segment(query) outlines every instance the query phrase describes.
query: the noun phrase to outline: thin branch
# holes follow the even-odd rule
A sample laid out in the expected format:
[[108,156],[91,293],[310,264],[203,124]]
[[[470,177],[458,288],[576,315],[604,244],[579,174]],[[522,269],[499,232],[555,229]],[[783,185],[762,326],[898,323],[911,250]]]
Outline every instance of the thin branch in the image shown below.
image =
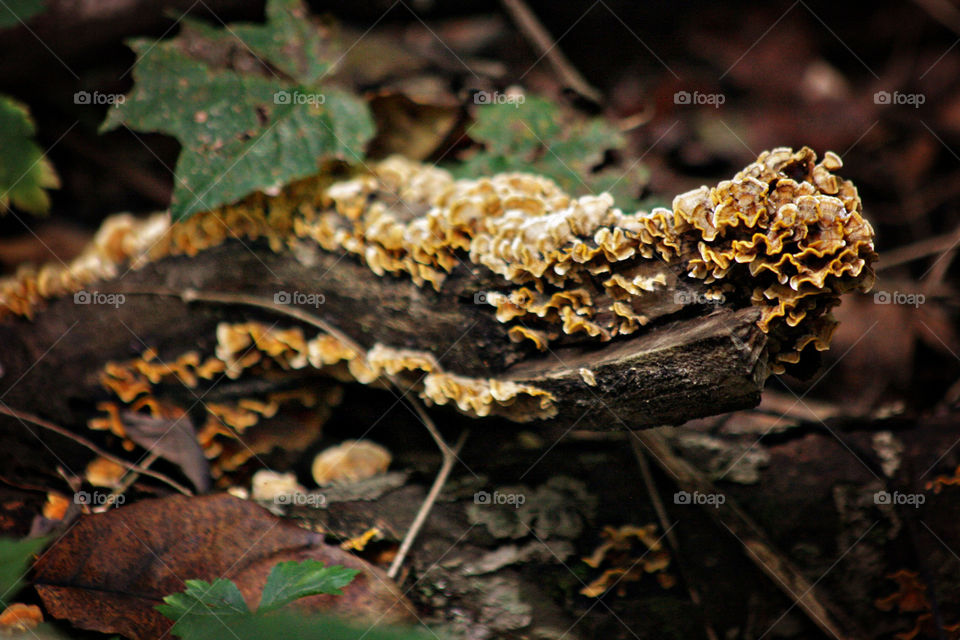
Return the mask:
[[948,0],[914,0],[914,2],[926,11],[931,17],[956,33],[960,35],[960,10]]
[[[734,536],[743,547],[746,555],[772,582],[806,614],[808,618],[830,637],[839,640],[848,640],[852,637],[864,637],[853,621],[819,594],[815,584],[811,584],[793,565],[787,557],[777,551],[767,539],[758,526],[728,495],[724,502],[706,510],[709,514]],[[655,429],[644,431],[637,431],[633,434],[653,453],[653,457],[659,466],[676,477],[678,486],[686,491],[712,494],[718,492],[713,484],[698,470],[686,461],[674,454],[665,437]],[[844,633],[843,628],[849,629],[851,633]]]
[[882,254],[875,268],[878,272],[933,255],[939,254],[948,251],[956,246],[960,240],[960,230],[955,230],[949,233],[925,239],[915,243],[887,251]]
[[590,85],[566,57],[541,22],[529,7],[521,0],[502,0],[502,3],[522,34],[538,52],[541,57],[546,57],[559,76],[561,81],[582,96],[597,104],[603,102],[603,97],[599,90]]
[[[115,487],[106,503],[107,510],[113,506],[121,504],[118,497],[123,495],[140,477],[140,473],[130,470],[122,479],[118,486]],[[160,458],[159,454],[152,450],[144,459],[142,466],[147,469]]]
[[435,441],[441,449],[443,458],[441,467],[427,496],[418,511],[413,522],[405,535],[398,551],[392,562],[387,574],[391,579],[395,579],[402,565],[405,558],[430,512],[452,469],[457,459],[457,456],[465,441],[469,431],[464,431],[452,448],[448,447],[442,438],[434,437]]
[[4,404],[0,404],[0,413],[16,419],[22,422],[28,422],[58,434],[71,440],[90,450],[96,454],[117,464],[132,472],[151,477],[167,484],[184,495],[193,495],[189,489],[163,474],[129,462],[102,449],[90,441],[65,428],[32,414],[14,409]]

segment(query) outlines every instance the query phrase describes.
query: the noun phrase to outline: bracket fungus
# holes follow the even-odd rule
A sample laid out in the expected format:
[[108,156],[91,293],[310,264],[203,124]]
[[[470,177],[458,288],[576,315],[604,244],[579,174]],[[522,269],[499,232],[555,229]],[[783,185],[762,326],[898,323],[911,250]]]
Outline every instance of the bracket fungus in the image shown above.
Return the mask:
[[[351,262],[372,279],[386,279],[389,288],[439,300],[430,309],[457,307],[498,327],[474,347],[476,366],[440,363],[455,341],[432,348],[430,335],[417,339],[417,321],[410,321],[401,340],[397,322],[368,325],[348,341],[320,328],[309,335],[294,319],[273,327],[258,320],[217,322],[213,348],[180,350],[161,362],[150,350],[134,361],[106,362],[101,382],[114,395],[92,425],[122,435],[121,411],[115,400],[166,416],[174,409],[149,399],[156,384],[175,379],[190,387],[221,374],[234,380],[247,372],[321,369],[338,379],[380,384],[389,376],[405,376],[424,400],[451,405],[472,416],[499,414],[518,421],[554,417],[562,400],[550,390],[510,374],[512,362],[566,347],[623,343],[679,320],[750,310],[763,337],[763,373],[783,371],[814,351],[828,349],[835,322],[829,313],[843,293],[873,285],[874,236],[853,183],[834,174],[843,163],[829,151],[819,163],[813,150],[780,148],[765,152],[732,179],[675,196],[671,207],[631,213],[617,209],[609,193],[572,197],[547,178],[517,172],[456,181],[449,172],[394,156],[376,164],[366,173],[338,177],[329,171],[292,184],[274,195],[259,194],[174,224],[166,212],[139,220],[127,214],[107,219],[86,251],[69,264],[27,268],[0,282],[0,325],[17,318],[35,318],[57,298],[165,264],[182,264],[238,239],[310,269],[317,252],[340,256],[314,280],[323,288],[329,272]],[[267,398],[215,405],[210,422],[199,429],[209,455],[215,455],[226,432],[241,432],[271,418],[277,406]],[[603,367],[574,365],[576,384],[604,387]],[[498,360],[482,355],[487,349],[522,350],[521,354]],[[327,291],[336,298],[360,299],[364,292]],[[402,301],[391,303],[398,317],[405,312]],[[352,321],[348,310],[332,324]]]

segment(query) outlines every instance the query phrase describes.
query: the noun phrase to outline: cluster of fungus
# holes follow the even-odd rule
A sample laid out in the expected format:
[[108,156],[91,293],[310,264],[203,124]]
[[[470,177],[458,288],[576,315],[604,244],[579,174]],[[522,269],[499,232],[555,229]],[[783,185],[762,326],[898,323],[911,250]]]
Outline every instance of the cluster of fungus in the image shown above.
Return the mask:
[[548,418],[557,413],[552,394],[533,386],[490,378],[469,378],[444,371],[434,356],[428,352],[390,347],[379,343],[363,353],[324,332],[308,340],[300,328],[276,329],[257,322],[236,324],[222,323],[217,328],[216,356],[226,365],[226,375],[236,377],[245,369],[260,362],[265,356],[287,369],[301,369],[308,367],[323,369],[335,378],[367,384],[380,384],[386,377],[400,376],[427,402],[439,405],[453,404],[461,411],[472,416],[503,415],[518,421]]
[[[338,386],[319,387],[315,385],[268,393],[262,397],[245,397],[227,402],[200,400],[204,397],[195,393],[188,405],[202,407],[204,418],[196,430],[198,442],[208,458],[215,461],[211,468],[214,478],[236,469],[255,455],[266,453],[277,447],[297,449],[306,447],[318,437],[331,409],[340,402],[342,392]],[[190,407],[183,407],[176,391],[182,387],[197,389],[205,382],[214,383],[220,376],[230,376],[230,364],[216,356],[202,358],[197,351],[189,351],[167,361],[162,360],[154,350],[148,349],[137,358],[123,362],[107,362],[100,374],[100,382],[113,398],[98,403],[97,408],[101,413],[87,421],[88,428],[109,432],[118,438],[127,450],[134,450],[136,436],[130,433],[131,416],[142,416],[171,424],[186,419]],[[261,350],[250,350],[256,357],[242,357],[244,367],[251,368],[260,362],[260,353],[277,352],[276,345],[283,337],[263,336]],[[287,423],[278,418],[281,408],[307,407],[306,417]]]
[[[25,270],[0,283],[0,315],[31,315],[44,299],[66,294],[170,255],[192,255],[233,238],[265,239],[275,252],[295,251],[305,243],[352,255],[380,276],[410,277],[417,285],[441,290],[446,277],[461,265],[490,271],[502,285],[480,292],[512,339],[545,351],[554,341],[608,341],[633,333],[692,304],[752,305],[760,310],[759,327],[767,333],[770,367],[777,372],[798,361],[806,348],[827,349],[834,325],[829,312],[843,292],[872,285],[873,234],[854,186],[832,173],[841,167],[840,159],[829,151],[820,163],[812,150],[780,148],[764,153],[731,180],[678,195],[670,207],[628,214],[615,207],[610,194],[570,197],[548,178],[518,172],[456,181],[447,171],[394,157],[374,165],[371,172],[337,181],[325,174],[290,185],[276,195],[254,194],[246,199],[175,224],[163,213],[139,221],[125,214],[107,220],[86,252],[72,263]],[[369,382],[396,367],[428,373],[419,393],[435,403],[450,402],[478,416],[507,407],[515,398],[533,398],[549,414],[551,400],[540,392],[507,388],[509,383],[460,377],[440,370],[427,354],[392,352],[388,358],[379,357],[390,346],[378,346],[361,355],[326,334],[310,340],[290,333],[281,352],[266,354],[292,368],[310,365],[338,368],[352,379]],[[230,376],[248,363],[225,352],[217,355]]]
[[825,351],[835,326],[829,312],[845,291],[872,286],[873,230],[864,217],[855,186],[831,173],[843,166],[838,156],[829,152],[819,164],[813,150],[780,148],[763,154],[736,176],[711,188],[704,187],[676,196],[671,207],[629,214],[615,207],[609,194],[571,198],[548,179],[526,174],[501,174],[488,178],[453,181],[447,172],[394,158],[379,164],[374,173],[333,185],[327,192],[330,203],[323,211],[294,221],[295,234],[312,238],[326,249],[342,248],[356,254],[376,273],[408,274],[415,282],[440,288],[446,275],[462,262],[484,267],[506,279],[508,288],[484,292],[499,321],[510,324],[510,339],[531,341],[541,350],[559,338],[581,334],[604,342],[634,332],[650,322],[653,310],[660,314],[675,312],[689,302],[677,293],[679,280],[700,281],[703,301],[710,303],[739,295],[761,310],[758,326],[769,335],[770,362],[775,372],[797,361],[807,345]]
[[[147,349],[139,358],[124,362],[107,362],[100,376],[101,385],[115,398],[96,405],[101,414],[88,421],[88,428],[115,434],[129,451],[135,447],[125,417],[132,413],[172,422],[184,418],[188,410],[165,397],[163,385],[196,389],[203,379],[212,383],[219,377],[237,379],[245,375],[260,376],[271,370],[322,369],[334,379],[372,384],[378,383],[386,376],[402,376],[426,402],[442,405],[451,403],[464,413],[475,416],[502,415],[520,421],[552,417],[556,412],[553,395],[532,386],[493,379],[469,378],[445,372],[430,353],[376,345],[367,352],[359,352],[324,332],[308,340],[299,327],[281,329],[256,322],[220,323],[216,331],[217,343],[214,354],[204,358],[196,351],[189,351],[169,361],[162,361],[154,350]],[[318,436],[331,408],[341,401],[340,387],[320,389],[313,385],[292,390],[269,393],[264,398],[248,397],[229,402],[200,401],[206,417],[196,436],[206,456],[215,462],[212,469],[215,478],[238,467],[257,454],[266,453],[276,447],[297,450],[307,448]],[[296,404],[316,410],[308,423],[298,422],[296,429],[283,429],[268,421],[276,417],[281,407]]]

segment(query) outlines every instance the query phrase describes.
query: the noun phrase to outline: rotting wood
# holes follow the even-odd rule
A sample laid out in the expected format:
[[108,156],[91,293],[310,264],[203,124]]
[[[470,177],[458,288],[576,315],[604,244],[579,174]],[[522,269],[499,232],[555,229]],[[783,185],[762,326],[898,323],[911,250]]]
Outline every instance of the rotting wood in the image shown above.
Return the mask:
[[[104,368],[125,362],[154,371],[189,354],[209,358],[234,381],[243,375],[242,352],[256,346],[258,366],[271,360],[293,380],[328,372],[372,384],[393,375],[430,403],[453,404],[469,415],[500,414],[517,421],[543,420],[589,428],[639,428],[668,424],[756,405],[766,377],[827,347],[834,324],[828,312],[844,291],[870,286],[874,239],[853,186],[830,173],[841,165],[833,153],[818,164],[811,150],[766,152],[732,181],[677,196],[672,209],[625,215],[605,195],[572,199],[543,178],[516,174],[456,183],[444,172],[394,158],[376,167],[375,174],[336,180],[331,175],[296,183],[274,198],[257,194],[240,203],[175,224],[160,215],[141,222],[124,216],[108,220],[88,252],[72,265],[25,270],[0,285],[1,392],[8,404],[68,424],[111,397],[104,388]],[[286,384],[277,371],[256,381],[260,392]],[[275,329],[286,331],[268,351],[257,340]]]

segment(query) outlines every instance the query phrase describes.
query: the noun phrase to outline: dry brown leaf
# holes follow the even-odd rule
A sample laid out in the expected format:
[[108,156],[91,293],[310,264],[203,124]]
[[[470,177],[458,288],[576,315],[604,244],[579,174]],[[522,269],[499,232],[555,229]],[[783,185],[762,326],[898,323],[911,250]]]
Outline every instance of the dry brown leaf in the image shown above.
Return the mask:
[[280,519],[253,503],[222,494],[199,497],[176,496],[140,502],[102,514],[85,516],[37,562],[34,582],[47,610],[53,617],[66,618],[77,627],[141,639],[161,637],[172,623],[153,608],[167,595],[184,590],[186,579],[214,580],[221,577],[235,581],[251,609],[255,607],[270,570],[279,562],[313,559],[362,571],[338,596],[320,595],[301,599],[294,605],[310,611],[325,611],[337,615],[379,618],[385,612],[384,620],[397,622],[408,619],[411,606],[382,571],[338,548],[324,543],[323,536]]

